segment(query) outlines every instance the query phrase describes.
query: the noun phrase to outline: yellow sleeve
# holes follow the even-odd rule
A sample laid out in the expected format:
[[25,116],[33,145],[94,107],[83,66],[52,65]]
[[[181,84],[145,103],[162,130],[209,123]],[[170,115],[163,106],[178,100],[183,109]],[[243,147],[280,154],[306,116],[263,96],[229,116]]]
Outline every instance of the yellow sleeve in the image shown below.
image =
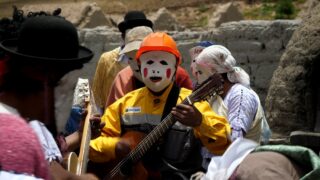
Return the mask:
[[102,122],[105,122],[105,125],[102,130],[101,135],[97,138],[93,140],[90,141],[90,149],[89,158],[94,162],[106,162],[115,159],[115,147],[117,143],[120,139],[121,129],[119,113],[118,109],[117,111],[119,105],[114,103],[107,108],[104,114],[101,119]]
[[220,155],[224,153],[224,152],[230,144],[231,142],[229,137],[231,131],[230,126],[226,118],[222,116],[217,115],[211,108],[208,102],[207,101],[203,101],[201,102],[195,103],[195,105],[202,114],[202,122],[199,126],[194,128],[195,135],[199,138],[204,146],[212,153],[216,155]]

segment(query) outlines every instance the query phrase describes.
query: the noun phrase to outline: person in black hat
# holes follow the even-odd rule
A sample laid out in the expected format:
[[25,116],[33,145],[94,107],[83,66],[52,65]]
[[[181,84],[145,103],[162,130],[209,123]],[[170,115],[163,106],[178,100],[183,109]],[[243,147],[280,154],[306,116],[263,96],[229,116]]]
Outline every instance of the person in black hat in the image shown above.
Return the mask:
[[93,95],[95,99],[97,104],[102,112],[103,112],[109,94],[110,88],[114,79],[118,72],[128,65],[127,60],[128,62],[128,57],[125,55],[120,55],[120,51],[124,46],[124,41],[127,31],[135,27],[142,26],[153,28],[153,22],[146,18],[146,16],[143,12],[139,11],[130,11],[124,16],[124,20],[118,24],[118,28],[121,33],[121,36],[123,40],[121,47],[118,47],[110,51],[103,53],[100,58],[97,65],[95,74],[93,78],[93,86],[92,84]]
[[[35,119],[42,120],[51,132],[56,136],[56,124],[54,114],[54,88],[62,77],[70,71],[81,68],[83,64],[89,61],[93,55],[92,51],[84,47],[79,45],[77,30],[70,22],[61,17],[56,16],[52,16],[38,15],[40,16],[29,17],[22,23],[18,37],[14,39],[6,39],[0,43],[0,47],[10,58],[1,66],[5,68],[7,72],[2,75],[2,79],[0,100],[8,103],[19,110],[22,116],[28,119]],[[20,97],[16,102],[9,95],[16,97]]]
[[127,30],[131,29],[138,26],[146,26],[152,28],[153,28],[153,23],[149,20],[146,18],[145,14],[140,11],[131,11],[127,13],[124,18],[124,19],[125,20],[118,24],[118,28],[121,33],[122,33],[122,37],[123,39],[125,38],[125,34]]
[[[57,132],[54,111],[54,88],[65,74],[73,70],[81,68],[83,64],[91,60],[93,54],[91,50],[85,47],[79,45],[78,34],[76,28],[68,21],[59,15],[60,9],[53,12],[53,15],[43,12],[35,12],[29,13],[27,17],[23,16],[23,12],[14,7],[13,19],[6,18],[0,19],[0,108],[5,109],[7,113],[19,115],[27,121],[36,120],[42,121],[50,131],[47,137],[41,137],[41,133],[35,133],[39,136],[46,158],[50,163],[51,179],[97,179],[92,175],[88,174],[81,176],[77,176],[65,170],[59,163],[55,161],[61,158],[59,150],[52,149],[47,151],[49,147],[45,147],[45,144],[53,144],[57,147],[53,139],[51,142],[50,136],[56,137]],[[43,138],[46,143],[41,142]],[[11,141],[15,144],[15,139]],[[13,150],[12,155],[16,152]]]

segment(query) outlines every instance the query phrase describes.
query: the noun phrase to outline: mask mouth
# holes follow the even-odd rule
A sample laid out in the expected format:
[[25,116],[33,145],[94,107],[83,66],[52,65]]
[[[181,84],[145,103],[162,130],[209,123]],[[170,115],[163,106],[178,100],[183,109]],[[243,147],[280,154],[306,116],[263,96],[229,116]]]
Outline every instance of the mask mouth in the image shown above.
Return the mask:
[[153,76],[149,78],[151,79],[150,80],[155,83],[161,81],[162,79],[162,77]]

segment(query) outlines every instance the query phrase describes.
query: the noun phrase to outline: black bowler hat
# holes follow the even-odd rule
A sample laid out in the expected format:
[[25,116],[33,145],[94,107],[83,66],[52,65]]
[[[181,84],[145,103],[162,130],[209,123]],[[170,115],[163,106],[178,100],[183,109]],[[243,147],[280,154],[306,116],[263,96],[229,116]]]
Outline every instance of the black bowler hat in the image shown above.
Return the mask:
[[125,16],[123,21],[122,22],[118,24],[119,31],[123,33],[124,34],[127,29],[130,29],[139,26],[147,26],[151,28],[153,28],[153,24],[152,21],[148,20],[143,12],[139,11],[129,11]]
[[15,59],[25,63],[32,62],[61,65],[67,65],[82,66],[82,64],[87,62],[94,56],[91,50],[85,47],[79,45],[78,34],[76,28],[68,21],[61,17],[53,16],[37,16],[28,18],[21,26],[18,38],[14,39],[5,40],[0,43],[0,47],[11,54],[16,57]]

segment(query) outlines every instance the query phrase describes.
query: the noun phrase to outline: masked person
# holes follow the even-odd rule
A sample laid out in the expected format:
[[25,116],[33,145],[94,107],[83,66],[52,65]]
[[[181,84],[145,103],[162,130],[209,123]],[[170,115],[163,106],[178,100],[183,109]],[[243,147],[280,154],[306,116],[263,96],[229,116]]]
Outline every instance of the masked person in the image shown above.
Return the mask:
[[[173,81],[174,75],[181,60],[181,56],[174,41],[168,34],[162,32],[152,33],[145,37],[136,55],[136,59],[139,64],[143,82],[146,86],[128,93],[109,106],[102,117],[102,121],[107,124],[103,127],[101,136],[90,142],[90,160],[97,162],[110,162],[115,159],[124,157],[130,150],[134,142],[121,137],[124,135],[134,138],[134,136],[130,136],[130,131],[133,130],[145,133],[149,133],[153,128],[161,123],[161,119],[171,112],[176,122],[167,135],[163,137],[162,144],[172,140],[171,148],[166,150],[183,150],[184,143],[180,144],[174,140],[176,136],[173,131],[188,128],[192,128],[194,135],[213,153],[218,154],[222,154],[229,144],[228,135],[230,129],[226,119],[219,116],[212,111],[210,106],[206,101],[200,102],[196,102],[192,105],[180,104],[187,96],[191,94],[191,90],[183,88],[177,88]],[[165,146],[161,151],[157,148],[151,149],[142,161],[148,170],[153,171],[159,171],[162,177],[165,173],[160,170],[164,163],[165,157]],[[190,164],[195,162],[186,160],[180,164]],[[161,143],[157,141],[155,144],[156,148]]]
[[[245,137],[259,143],[268,139],[270,135],[270,130],[267,122],[258,96],[250,87],[250,82],[249,75],[241,68],[236,66],[236,61],[229,50],[223,46],[219,45],[212,45],[202,50],[202,52],[196,57],[194,69],[197,83],[201,83],[211,76],[212,74],[217,73],[221,74],[224,80],[223,89],[223,94],[212,97],[208,100],[213,110],[219,114],[227,118],[231,126],[231,137],[232,141],[240,137]],[[204,149],[203,155],[205,160],[207,159],[207,162],[203,165],[206,167],[211,158],[213,156]]]
[[318,156],[308,148],[296,146],[284,145],[266,145],[258,146],[262,142],[266,143],[271,133],[263,112],[258,95],[250,88],[250,82],[249,75],[241,68],[236,66],[236,61],[229,50],[223,46],[219,45],[213,45],[206,48],[196,57],[195,66],[195,75],[198,83],[202,82],[215,73],[221,74],[224,79],[223,93],[221,95],[209,98],[209,102],[214,110],[219,114],[227,118],[231,126],[231,133],[232,143],[223,155],[218,157],[210,153],[203,147],[202,154],[204,158],[204,168],[208,170],[204,173],[200,172],[192,175],[192,179],[227,179],[231,180],[238,179],[246,179],[250,180],[257,179],[297,179],[302,178],[313,179],[320,171],[320,160]]
[[[198,43],[197,44],[197,45],[189,49],[189,54],[191,58],[190,65],[190,69],[193,76],[196,77],[195,73],[196,73],[195,65],[196,57],[201,53],[204,48],[205,50],[205,48],[215,44],[215,43],[208,41],[202,41]],[[193,82],[193,88],[195,88],[197,84],[197,81]]]
[[[140,46],[141,43],[145,36],[153,32],[151,28],[144,26],[139,26],[129,30],[128,31],[125,38],[125,45],[119,54],[123,54],[127,56],[129,60],[128,61],[129,66],[120,71],[117,75],[111,87],[109,95],[107,100],[106,107],[107,107],[115,101],[123,96],[127,93],[131,91],[145,86],[142,80],[142,77],[140,71],[140,67],[135,59],[135,55]],[[178,87],[183,87],[188,89],[192,89],[192,83],[190,78],[188,74],[185,69],[178,65],[176,74],[174,78]]]

